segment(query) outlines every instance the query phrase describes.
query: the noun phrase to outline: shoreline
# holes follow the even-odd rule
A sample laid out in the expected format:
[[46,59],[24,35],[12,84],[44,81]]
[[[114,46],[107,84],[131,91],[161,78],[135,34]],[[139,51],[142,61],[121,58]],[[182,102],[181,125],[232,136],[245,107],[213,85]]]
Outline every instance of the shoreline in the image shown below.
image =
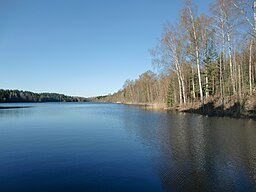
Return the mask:
[[3,109],[18,109],[27,108],[31,108],[34,106],[0,106],[0,110]]
[[165,104],[159,103],[133,103],[129,102],[125,103],[119,102],[114,102],[117,104],[131,105],[145,107],[146,109],[155,110],[159,110],[168,112],[169,111],[177,111],[175,112],[198,114],[211,117],[227,117],[239,119],[251,119],[256,120],[256,96],[252,96],[250,97],[244,98],[244,99],[240,101],[231,97],[221,101],[219,98],[211,98],[207,100],[204,101],[204,103],[197,102],[189,103],[185,105],[180,105],[169,107],[168,108]]
[[[114,102],[112,103],[119,104],[137,106],[141,107],[148,110],[152,110],[170,112],[172,111],[184,113],[198,114],[211,117],[227,117],[239,119],[251,119],[256,120],[256,96],[245,99],[244,101],[232,100],[232,98],[224,101],[223,103],[218,99],[211,99],[203,103],[197,102],[189,103],[185,105],[179,105],[168,107],[162,103],[142,103],[122,102]],[[19,106],[0,106],[0,110],[11,109],[18,109],[31,108],[34,106]]]

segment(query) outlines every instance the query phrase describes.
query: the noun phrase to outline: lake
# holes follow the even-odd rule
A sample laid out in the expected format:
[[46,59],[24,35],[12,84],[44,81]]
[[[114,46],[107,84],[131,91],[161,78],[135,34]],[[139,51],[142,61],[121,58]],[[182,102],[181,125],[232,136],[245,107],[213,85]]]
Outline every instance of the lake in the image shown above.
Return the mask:
[[38,191],[43,192],[64,191],[256,191],[256,121],[226,118],[208,117],[194,114],[154,111],[146,110],[140,107],[117,104],[87,103],[40,103],[36,104],[1,104],[1,106],[29,106],[33,108],[4,109],[0,110],[0,192],[19,191]]

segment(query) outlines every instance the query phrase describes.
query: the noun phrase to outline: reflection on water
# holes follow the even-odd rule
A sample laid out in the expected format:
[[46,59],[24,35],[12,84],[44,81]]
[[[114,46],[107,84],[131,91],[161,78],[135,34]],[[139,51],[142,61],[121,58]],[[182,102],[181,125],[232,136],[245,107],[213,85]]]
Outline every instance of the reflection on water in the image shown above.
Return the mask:
[[191,191],[192,189],[196,191],[252,191],[256,190],[256,122],[251,120],[242,120],[226,118],[205,117],[200,115],[169,113],[169,114],[158,112],[144,112],[143,115],[131,108],[124,112],[123,117],[128,129],[132,129],[129,133],[134,133],[143,143],[150,146],[156,150],[159,154],[154,160],[154,165],[157,170],[163,186],[166,191]]
[[225,118],[206,117],[199,115],[177,113],[171,112],[169,113],[145,110],[139,107],[108,104],[47,104],[25,109],[0,110],[0,191],[17,191],[17,189],[37,189],[37,191],[93,191],[179,191],[256,191],[256,121]]
[[11,119],[15,120],[16,119],[20,119],[24,117],[25,116],[30,114],[30,112],[29,108],[19,108],[17,109],[0,109],[0,120],[7,119]]

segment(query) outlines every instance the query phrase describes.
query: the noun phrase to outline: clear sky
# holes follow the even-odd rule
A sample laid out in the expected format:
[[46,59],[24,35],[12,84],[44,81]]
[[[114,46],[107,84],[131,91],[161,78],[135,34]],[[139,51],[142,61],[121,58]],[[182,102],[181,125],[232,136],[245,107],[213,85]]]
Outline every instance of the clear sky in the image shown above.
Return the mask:
[[[179,17],[180,10],[184,2],[181,0],[0,0],[0,72],[1,76],[0,81],[0,89],[16,89],[27,90],[37,92],[55,92],[79,96],[89,96],[102,95],[114,92],[121,88],[126,79],[135,79],[140,74],[147,70],[152,70],[151,62],[151,58],[148,50],[157,44],[157,39],[161,36],[163,24],[167,21],[171,23],[175,23]],[[200,9],[206,11],[210,0],[195,0]]]

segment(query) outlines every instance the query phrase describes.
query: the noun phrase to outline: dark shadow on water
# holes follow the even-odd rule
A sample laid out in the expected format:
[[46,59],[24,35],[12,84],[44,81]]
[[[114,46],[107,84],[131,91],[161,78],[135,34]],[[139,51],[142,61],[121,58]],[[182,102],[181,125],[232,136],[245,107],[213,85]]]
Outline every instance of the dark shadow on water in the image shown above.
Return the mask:
[[27,116],[31,115],[31,113],[30,109],[35,107],[33,106],[0,106],[0,120],[3,119],[15,120],[26,117]]
[[202,105],[198,108],[191,108],[183,111],[185,112],[194,113],[211,116],[225,117],[242,118],[247,118],[256,119],[256,106],[254,109],[246,111],[244,110],[244,106],[239,103],[241,102],[235,102],[233,105],[226,107],[223,105],[217,106],[217,108],[214,104],[214,102],[209,102],[207,103]]
[[162,183],[164,191],[256,191],[256,132],[255,121],[241,119],[237,119],[214,117],[208,117],[195,114],[169,112],[171,113],[149,112],[136,114],[136,110],[129,107],[123,116],[127,128],[130,134],[135,134],[147,146],[158,155],[154,156],[152,161]]

